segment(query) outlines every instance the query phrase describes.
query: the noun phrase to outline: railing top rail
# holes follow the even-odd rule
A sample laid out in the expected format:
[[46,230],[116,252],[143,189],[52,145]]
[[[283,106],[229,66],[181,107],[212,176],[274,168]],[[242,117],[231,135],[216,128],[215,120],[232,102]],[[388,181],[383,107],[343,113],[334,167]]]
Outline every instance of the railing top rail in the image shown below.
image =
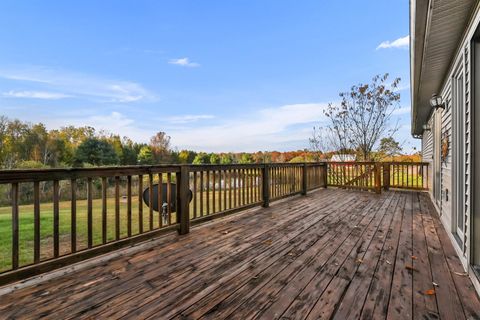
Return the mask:
[[429,165],[429,162],[425,162],[395,161],[328,161],[327,164],[337,164],[341,165],[342,164],[349,165],[356,164],[363,165],[384,164],[413,165]]
[[[151,174],[171,172],[173,173],[180,172],[182,166],[189,166],[189,171],[226,170],[256,168],[261,168],[265,166],[265,163],[255,164],[202,164],[198,165],[192,164],[177,164],[155,165],[127,166],[109,166],[89,168],[66,168],[44,169],[20,169],[0,170],[0,184],[11,183],[42,181],[61,180],[83,178],[107,177]],[[306,164],[309,166],[324,166],[324,162],[316,163],[268,163],[266,164],[273,167],[294,166],[302,166]]]
[[181,166],[175,165],[156,165],[154,166],[128,166],[106,167],[84,168],[36,169],[26,169],[0,170],[0,184],[22,182],[45,181],[71,179],[83,178],[108,177],[118,176],[139,175],[169,172],[180,172]]

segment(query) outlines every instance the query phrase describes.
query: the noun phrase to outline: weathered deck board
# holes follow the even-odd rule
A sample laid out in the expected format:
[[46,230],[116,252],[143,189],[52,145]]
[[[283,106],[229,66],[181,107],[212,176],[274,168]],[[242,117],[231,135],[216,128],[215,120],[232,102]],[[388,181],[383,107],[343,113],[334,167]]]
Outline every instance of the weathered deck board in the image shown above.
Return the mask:
[[28,319],[42,317],[54,319],[116,319],[120,318],[183,319],[280,319],[332,318],[341,319],[422,318],[461,319],[480,318],[480,302],[468,277],[463,276],[463,270],[446,233],[441,225],[427,196],[421,193],[392,191],[381,194],[333,189],[328,189],[274,203],[268,209],[253,209],[192,228],[191,233],[182,237],[172,234],[162,237],[156,247],[127,255],[30,287],[18,290],[0,297],[0,318]]

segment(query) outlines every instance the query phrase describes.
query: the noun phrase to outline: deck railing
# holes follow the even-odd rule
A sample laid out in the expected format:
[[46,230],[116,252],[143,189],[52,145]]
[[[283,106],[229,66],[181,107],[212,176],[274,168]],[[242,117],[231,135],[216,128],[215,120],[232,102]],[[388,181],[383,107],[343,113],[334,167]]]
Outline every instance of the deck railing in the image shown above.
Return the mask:
[[391,188],[401,189],[424,190],[428,190],[429,164],[424,162],[328,162],[327,185],[341,188],[369,190],[379,193],[382,189],[387,190]]
[[[326,163],[309,163],[289,164],[174,165],[118,167],[77,169],[17,170],[0,171],[0,284],[63,266],[137,242],[149,239],[168,230],[177,229],[180,234],[188,233],[190,225],[208,219],[259,205],[268,206],[270,202],[317,188],[326,186],[322,173],[326,170]],[[152,205],[146,205],[145,197],[152,200]],[[166,187],[156,187],[160,183]]]
[[154,237],[169,230],[177,230],[181,234],[188,234],[190,226],[199,222],[255,206],[269,207],[270,202],[299,194],[306,195],[309,190],[330,186],[345,188],[373,190],[379,193],[381,187],[425,189],[428,165],[417,163],[323,163],[244,164],[220,165],[173,165],[31,170],[14,170],[0,171],[0,285],[73,263]]

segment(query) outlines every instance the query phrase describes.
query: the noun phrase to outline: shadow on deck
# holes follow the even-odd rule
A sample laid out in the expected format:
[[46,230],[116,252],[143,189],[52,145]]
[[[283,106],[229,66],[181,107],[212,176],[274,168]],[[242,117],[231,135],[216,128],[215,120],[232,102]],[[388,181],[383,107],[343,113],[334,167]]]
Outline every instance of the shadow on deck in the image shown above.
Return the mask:
[[480,319],[480,302],[454,251],[447,234],[441,224],[426,193],[387,191],[380,195],[336,189],[326,189],[314,192],[305,197],[290,198],[264,209],[257,208],[198,226],[185,236],[170,234],[140,247],[124,250],[124,255],[6,294],[0,298],[0,318],[36,318],[42,316],[55,319],[80,318],[104,319],[129,318],[247,319],[254,318],[271,319],[364,318],[407,318]]

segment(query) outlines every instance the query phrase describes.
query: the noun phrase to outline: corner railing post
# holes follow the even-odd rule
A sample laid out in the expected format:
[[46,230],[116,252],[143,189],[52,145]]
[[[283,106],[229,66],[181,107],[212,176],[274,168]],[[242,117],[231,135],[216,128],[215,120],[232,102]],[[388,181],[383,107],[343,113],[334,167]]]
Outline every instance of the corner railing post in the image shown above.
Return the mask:
[[380,194],[381,192],[381,164],[377,162],[377,163],[374,164],[375,182],[375,189],[376,193]]
[[328,163],[326,162],[324,162],[322,166],[323,178],[323,187],[326,188],[328,187]]
[[383,189],[386,191],[388,191],[390,186],[390,164],[388,163],[384,163],[383,166]]
[[177,209],[177,219],[179,219],[179,225],[178,234],[183,235],[189,233],[190,224],[189,203],[189,167],[184,165],[180,166],[180,172],[177,172]]
[[302,195],[306,195],[307,194],[308,182],[308,178],[307,163],[305,163],[303,164],[302,177],[302,189],[301,193]]
[[263,201],[262,206],[265,208],[269,207],[270,199],[270,181],[269,170],[269,166],[268,164],[264,164],[262,168],[262,195]]

